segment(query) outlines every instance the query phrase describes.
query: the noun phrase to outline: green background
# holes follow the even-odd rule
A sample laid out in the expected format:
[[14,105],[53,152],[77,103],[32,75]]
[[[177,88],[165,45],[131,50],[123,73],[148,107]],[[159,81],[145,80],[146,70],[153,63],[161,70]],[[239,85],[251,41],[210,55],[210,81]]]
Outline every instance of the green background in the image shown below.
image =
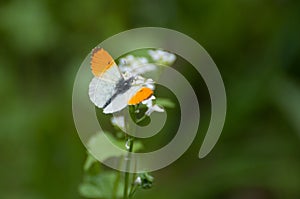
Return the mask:
[[[197,138],[189,149],[179,160],[162,170],[153,173],[155,180],[154,189],[137,193],[137,198],[160,198],[259,199],[283,198],[292,199],[300,199],[300,68],[300,2],[295,0],[267,0],[173,1],[169,0],[163,1],[103,1],[89,0],[85,1],[31,0],[1,0],[0,5],[0,191],[0,199],[73,199],[80,198],[77,189],[83,174],[82,168],[86,156],[85,149],[78,136],[72,120],[71,98],[73,82],[77,71],[82,61],[92,48],[105,39],[115,34],[128,29],[146,26],[156,26],[174,29],[190,36],[200,43],[209,53],[219,68],[227,91],[228,107],[226,122],[222,136],[213,151],[204,160],[197,157],[210,115],[209,106],[209,96],[203,97],[203,124],[200,128]],[[200,85],[195,88],[200,96],[207,94],[204,82],[190,71],[183,71],[193,84]]]

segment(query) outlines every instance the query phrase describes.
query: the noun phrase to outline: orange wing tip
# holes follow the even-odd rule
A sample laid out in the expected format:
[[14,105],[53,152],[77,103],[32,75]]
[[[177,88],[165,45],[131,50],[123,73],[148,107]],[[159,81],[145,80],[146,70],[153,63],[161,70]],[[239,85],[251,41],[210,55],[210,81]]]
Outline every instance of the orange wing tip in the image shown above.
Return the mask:
[[92,49],[92,56],[98,51],[105,50],[101,47],[96,47]]
[[98,77],[100,76],[112,66],[115,64],[115,63],[113,59],[109,53],[102,48],[98,47],[97,47],[92,50],[91,62],[90,62],[93,75]]
[[135,105],[140,103],[145,100],[149,98],[153,95],[153,91],[150,89],[146,87],[142,87],[128,102],[128,105]]

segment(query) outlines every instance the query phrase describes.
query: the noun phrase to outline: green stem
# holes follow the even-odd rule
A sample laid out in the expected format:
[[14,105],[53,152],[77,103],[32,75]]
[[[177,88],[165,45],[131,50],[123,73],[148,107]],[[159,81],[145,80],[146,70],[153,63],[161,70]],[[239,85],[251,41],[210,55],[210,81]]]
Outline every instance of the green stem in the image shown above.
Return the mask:
[[136,122],[137,124],[143,121],[147,116],[148,115],[143,115],[140,119],[136,119]]
[[[133,148],[133,144],[134,142],[132,137],[131,139],[130,135],[127,139],[128,142],[129,140],[129,146],[127,158],[126,168],[128,169],[130,166],[130,153],[132,152]],[[124,184],[124,188],[123,197],[124,199],[128,199],[128,192],[129,176],[129,172],[125,172],[125,176],[124,180],[125,180]]]
[[136,190],[135,178],[136,180],[136,173],[134,173],[132,177],[132,185],[129,192],[129,199],[132,198],[132,193],[135,188]]
[[117,194],[120,181],[121,174],[119,171],[118,173],[115,180],[113,188],[113,192],[112,199],[116,199],[117,198]]
[[129,199],[131,199],[136,191],[137,189],[137,185],[134,185],[130,191],[129,195]]

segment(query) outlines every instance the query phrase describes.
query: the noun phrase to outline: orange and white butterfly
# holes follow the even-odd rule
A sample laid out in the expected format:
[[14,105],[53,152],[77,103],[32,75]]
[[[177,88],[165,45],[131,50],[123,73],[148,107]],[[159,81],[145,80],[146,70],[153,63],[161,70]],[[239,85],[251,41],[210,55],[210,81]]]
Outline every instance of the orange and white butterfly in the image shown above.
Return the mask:
[[146,87],[146,83],[145,79],[139,76],[131,76],[127,77],[122,74],[119,69],[117,65],[109,53],[102,48],[96,48],[92,51],[91,62],[91,67],[94,77],[90,83],[89,88],[89,95],[90,99],[97,107],[102,108],[104,113],[113,113],[121,110],[129,105],[135,105],[140,103],[145,100],[150,98],[153,94],[153,90],[148,87]]

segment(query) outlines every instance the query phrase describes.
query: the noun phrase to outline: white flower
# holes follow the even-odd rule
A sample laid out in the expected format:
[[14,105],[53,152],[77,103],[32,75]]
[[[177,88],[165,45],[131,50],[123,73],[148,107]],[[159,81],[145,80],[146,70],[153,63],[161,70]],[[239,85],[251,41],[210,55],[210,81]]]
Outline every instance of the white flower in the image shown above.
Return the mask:
[[140,176],[139,176],[135,179],[134,184],[137,185],[141,185],[142,184],[142,180]]
[[174,54],[161,50],[149,50],[148,52],[152,59],[156,62],[162,63],[165,64],[171,64],[176,60],[176,56]]
[[148,109],[146,109],[148,110],[144,113],[148,116],[152,115],[150,114],[156,111],[157,112],[164,112],[164,109],[159,106],[155,104],[153,104],[153,100],[155,99],[155,96],[152,95],[151,97],[143,101],[142,103],[146,105]]
[[151,79],[147,79],[141,76],[136,76],[134,80],[133,85],[141,85],[146,87],[152,90],[156,89],[155,88],[155,84],[154,86],[155,82]]
[[125,57],[120,59],[119,63],[119,67],[121,71],[121,72],[125,73],[128,72],[134,75],[137,75],[145,73],[151,71],[156,70],[156,66],[153,64],[151,64],[149,63],[147,58],[143,57],[135,57],[132,55],[128,55]]
[[155,82],[151,79],[146,79],[145,83],[144,84],[144,85],[152,90],[156,89],[155,88],[155,84],[154,86]]
[[[140,75],[144,73],[156,70],[157,68],[155,64],[149,63],[149,60],[145,57],[135,57],[132,55],[128,55],[125,57],[120,59],[119,64],[118,64],[121,72],[122,72],[125,79],[129,78],[134,77],[134,79],[132,83],[132,86],[143,86],[153,90],[155,89],[155,82],[151,79],[147,79],[141,76]],[[170,53],[160,50],[150,50],[149,53],[153,60],[159,63],[167,64],[171,64],[175,61],[176,57],[174,54]],[[142,103],[146,105],[148,109],[147,110],[145,114],[149,116],[154,112],[164,112],[164,109],[157,105],[152,102],[156,98],[152,95],[151,97],[143,101]],[[116,126],[120,126],[118,121]],[[124,126],[124,122],[123,123],[122,125]],[[124,117],[123,120],[124,121]]]
[[115,116],[111,118],[111,122],[114,126],[118,126],[120,129],[124,129],[125,127],[125,120],[124,116],[118,115],[120,116]]
[[152,115],[150,114],[156,111],[157,112],[164,112],[164,109],[155,104],[156,105],[154,105],[150,107],[148,107],[148,109],[145,114],[149,116]]

